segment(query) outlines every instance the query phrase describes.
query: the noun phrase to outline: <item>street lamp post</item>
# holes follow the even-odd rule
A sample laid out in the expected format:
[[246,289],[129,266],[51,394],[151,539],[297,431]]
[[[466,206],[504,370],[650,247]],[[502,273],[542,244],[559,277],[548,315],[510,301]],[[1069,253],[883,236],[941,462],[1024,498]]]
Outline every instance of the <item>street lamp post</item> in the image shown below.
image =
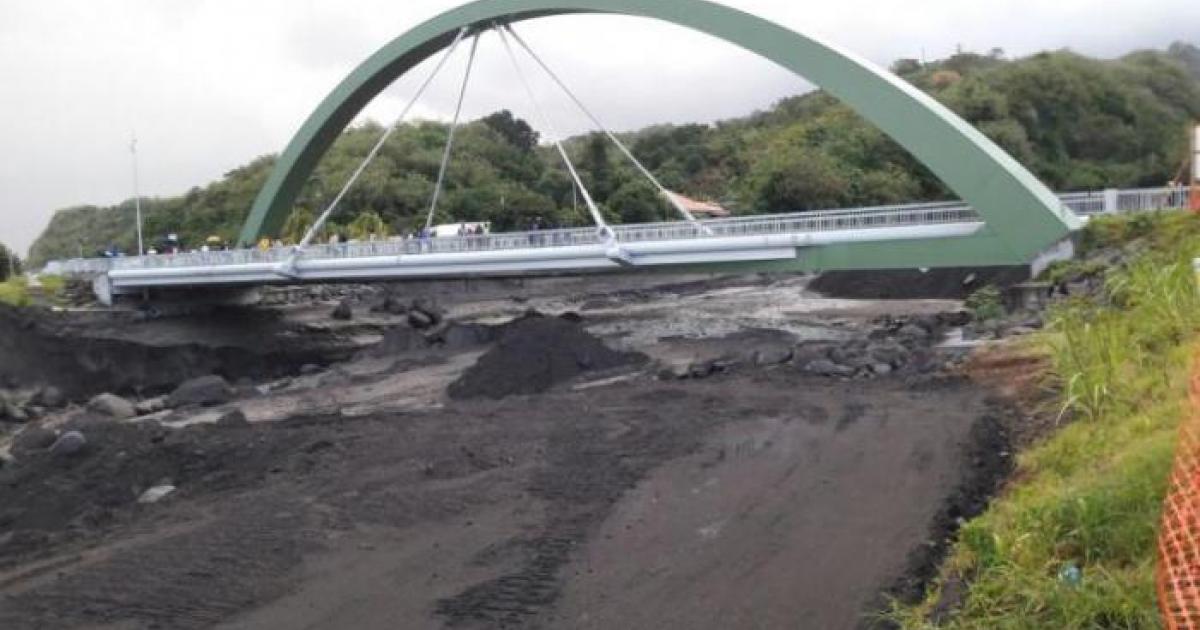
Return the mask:
[[136,135],[132,134],[130,147],[132,158],[134,197],[135,205],[136,223],[138,246],[138,255],[143,256],[145,252],[143,242],[142,219],[138,181],[138,167],[136,147],[137,143]]

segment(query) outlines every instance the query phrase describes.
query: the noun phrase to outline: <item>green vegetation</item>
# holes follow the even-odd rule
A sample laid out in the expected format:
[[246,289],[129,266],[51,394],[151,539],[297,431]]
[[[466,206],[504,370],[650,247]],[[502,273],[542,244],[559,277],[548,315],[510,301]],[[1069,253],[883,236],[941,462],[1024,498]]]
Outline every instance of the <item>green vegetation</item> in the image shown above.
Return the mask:
[[[1079,189],[1163,184],[1173,177],[1186,153],[1185,122],[1200,116],[1200,49],[1177,43],[1165,52],[1141,51],[1116,60],[1095,60],[1063,50],[1010,61],[999,50],[987,55],[965,53],[928,64],[902,59],[892,70],[958,112],[1025,164],[1054,189]],[[696,198],[717,200],[737,213],[764,213],[945,198],[951,193],[904,150],[833,97],[818,91],[782,100],[768,110],[711,125],[663,125],[623,135],[635,154],[670,188]],[[435,223],[489,220],[498,231],[526,227],[538,217],[557,226],[591,223],[554,151],[538,144],[538,134],[525,122],[502,110],[461,128]],[[345,198],[325,235],[344,232],[363,215],[380,217],[390,234],[411,233],[423,225],[447,130],[441,123],[419,122],[401,127]],[[267,155],[178,197],[142,200],[149,243],[172,231],[193,247],[212,235],[232,242],[275,160]],[[591,192],[609,220],[634,223],[671,217],[671,209],[601,135],[571,138],[566,144]],[[84,206],[60,210],[31,250],[31,263],[38,267],[48,259],[92,254],[114,245],[128,252],[134,247],[133,202],[111,207]],[[376,123],[346,129],[321,162],[297,201],[296,218],[278,237],[294,240],[300,226],[327,206],[383,130]]]
[[1001,293],[995,286],[989,285],[979,289],[967,297],[964,305],[973,315],[976,321],[985,321],[997,319],[1005,315],[1005,309],[1003,305]]
[[27,280],[23,277],[12,277],[0,283],[0,302],[15,306],[27,306],[32,303],[28,288]]
[[61,276],[47,275],[41,275],[36,278],[36,284],[32,285],[29,279],[25,276],[11,277],[0,283],[0,301],[9,305],[22,307],[34,304],[60,305],[66,305],[67,278]]
[[0,282],[8,280],[10,276],[21,274],[23,265],[16,253],[9,249],[2,243],[0,243]]
[[36,279],[41,286],[43,294],[53,299],[57,300],[63,296],[67,287],[67,280],[64,276],[50,275],[41,275]]
[[[1051,359],[1053,381],[1061,392],[1062,418],[1074,421],[1020,456],[1013,484],[983,515],[965,524],[944,571],[966,577],[971,585],[960,610],[943,628],[1157,628],[1154,582],[1155,541],[1160,510],[1173,457],[1176,429],[1186,405],[1188,375],[1200,324],[1200,294],[1190,260],[1200,253],[1200,217],[1188,212],[1096,219],[1086,229],[1085,250],[1118,248],[1130,254],[1127,265],[1107,271],[1101,295],[1073,298],[1052,311],[1048,330],[1034,344]],[[926,614],[939,594],[935,591],[924,604],[895,614],[906,628],[928,628]],[[1071,579],[1072,567],[1080,569],[1080,579]]]

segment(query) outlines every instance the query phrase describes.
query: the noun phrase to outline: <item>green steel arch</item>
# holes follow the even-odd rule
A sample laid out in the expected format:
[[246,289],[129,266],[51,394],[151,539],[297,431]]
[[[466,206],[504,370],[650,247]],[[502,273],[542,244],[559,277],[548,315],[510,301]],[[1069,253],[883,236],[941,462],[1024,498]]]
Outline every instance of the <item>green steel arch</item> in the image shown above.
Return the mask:
[[486,28],[497,21],[514,22],[538,17],[576,13],[622,14],[658,19],[715,36],[771,60],[813,82],[834,95],[903,146],[977,211],[988,226],[973,237],[828,247],[801,266],[808,268],[875,268],[1028,263],[1079,226],[1077,220],[1042,183],[992,141],[934,99],[899,78],[850,53],[745,12],[702,0],[478,0],[434,17],[388,43],[349,74],[313,112],[286,148],[257,198],[239,238],[243,246],[280,230],[300,191],[322,155],[367,103],[404,73],[448,45],[462,27]]

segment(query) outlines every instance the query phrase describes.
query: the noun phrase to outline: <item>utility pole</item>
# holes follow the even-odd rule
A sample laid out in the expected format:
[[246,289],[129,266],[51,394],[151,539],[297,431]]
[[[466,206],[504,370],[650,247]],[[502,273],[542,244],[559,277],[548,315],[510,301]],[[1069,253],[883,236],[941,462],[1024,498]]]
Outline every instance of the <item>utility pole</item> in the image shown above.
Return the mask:
[[138,248],[138,255],[143,256],[145,252],[143,243],[142,218],[140,203],[139,185],[138,178],[137,143],[136,133],[131,132],[131,138],[130,149],[132,157],[133,181],[136,221]]

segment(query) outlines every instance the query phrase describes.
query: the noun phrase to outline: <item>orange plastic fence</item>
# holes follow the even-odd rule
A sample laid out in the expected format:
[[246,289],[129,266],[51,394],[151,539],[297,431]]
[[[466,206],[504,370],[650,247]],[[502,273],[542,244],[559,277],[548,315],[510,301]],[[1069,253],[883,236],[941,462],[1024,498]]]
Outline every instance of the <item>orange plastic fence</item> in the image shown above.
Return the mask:
[[1168,630],[1200,630],[1200,356],[1193,364],[1190,385],[1188,414],[1181,423],[1174,465],[1163,507],[1162,521],[1158,542],[1157,590],[1164,628]]

